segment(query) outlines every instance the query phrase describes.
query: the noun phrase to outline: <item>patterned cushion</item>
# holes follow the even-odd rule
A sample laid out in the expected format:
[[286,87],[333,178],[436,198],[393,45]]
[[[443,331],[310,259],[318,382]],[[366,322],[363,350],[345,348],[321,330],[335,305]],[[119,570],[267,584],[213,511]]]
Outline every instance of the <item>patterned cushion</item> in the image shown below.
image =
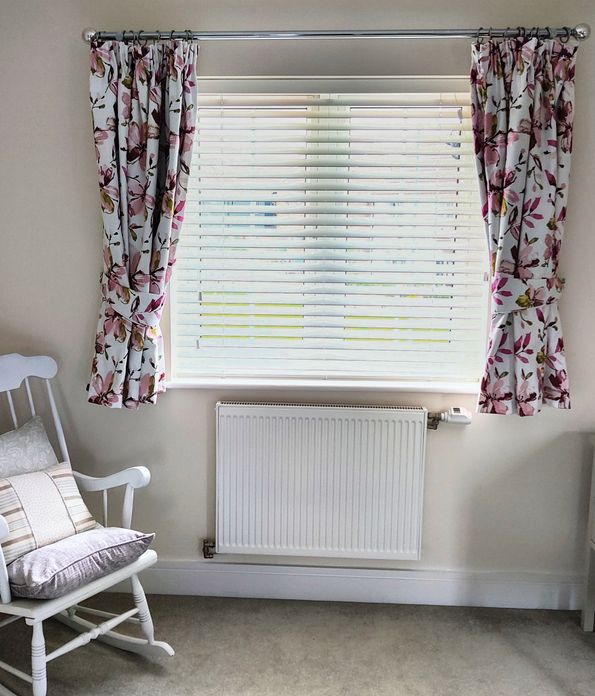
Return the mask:
[[18,429],[0,435],[0,477],[6,477],[33,471],[40,471],[58,463],[53,449],[49,441],[41,418],[38,415]]
[[9,528],[9,536],[1,542],[7,564],[31,551],[78,533],[93,529],[97,524],[81,498],[70,467],[66,464],[59,464],[43,471],[29,473],[0,479],[0,513],[7,521]]
[[57,542],[26,554],[10,565],[8,571],[13,596],[37,599],[50,599],[60,597],[72,591],[134,562],[146,551],[154,538],[154,534],[145,534],[131,530],[119,528],[105,528],[101,527]]

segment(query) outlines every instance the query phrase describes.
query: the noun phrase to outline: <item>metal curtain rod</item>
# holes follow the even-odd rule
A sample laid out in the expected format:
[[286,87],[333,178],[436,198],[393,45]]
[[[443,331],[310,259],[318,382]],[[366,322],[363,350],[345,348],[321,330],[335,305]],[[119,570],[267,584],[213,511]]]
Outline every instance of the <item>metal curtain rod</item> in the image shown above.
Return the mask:
[[479,38],[483,37],[498,38],[521,36],[529,36],[543,38],[552,38],[556,37],[566,40],[573,38],[580,41],[588,39],[592,30],[588,24],[582,23],[573,28],[567,27],[558,28],[540,27],[527,28],[523,27],[499,29],[481,27],[477,29],[447,29],[337,30],[255,31],[193,31],[189,30],[179,31],[98,31],[90,27],[83,31],[83,39],[89,42],[93,40],[145,41],[163,41],[177,39],[184,39],[198,41],[243,40],[328,39],[370,38],[383,39],[395,38],[416,39],[447,38]]

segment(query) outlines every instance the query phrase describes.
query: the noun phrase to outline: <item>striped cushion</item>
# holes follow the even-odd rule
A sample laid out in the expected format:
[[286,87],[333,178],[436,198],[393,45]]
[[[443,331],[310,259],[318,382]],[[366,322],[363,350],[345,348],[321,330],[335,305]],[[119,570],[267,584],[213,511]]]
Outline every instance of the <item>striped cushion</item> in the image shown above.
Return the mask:
[[29,552],[73,535],[95,528],[97,524],[82,499],[70,468],[69,464],[59,464],[42,471],[0,479],[0,513],[7,521],[9,528],[9,536],[1,543],[7,565]]

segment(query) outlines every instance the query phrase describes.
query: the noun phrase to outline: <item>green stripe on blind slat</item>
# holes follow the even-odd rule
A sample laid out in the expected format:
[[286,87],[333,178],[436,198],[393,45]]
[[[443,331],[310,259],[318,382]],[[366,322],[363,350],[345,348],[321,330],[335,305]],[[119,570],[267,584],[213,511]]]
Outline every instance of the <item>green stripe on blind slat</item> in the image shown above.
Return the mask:
[[466,329],[470,326],[475,326],[480,316],[459,318],[447,317],[441,318],[417,317],[394,317],[371,314],[359,315],[352,313],[329,315],[313,315],[283,312],[283,307],[279,307],[277,313],[269,313],[257,314],[249,312],[243,313],[237,308],[235,313],[225,312],[218,313],[202,311],[200,315],[188,315],[179,319],[178,327],[188,335],[196,327],[204,331],[205,327],[214,326],[268,327],[279,326],[321,327],[322,328],[335,327],[353,329],[366,329],[370,328],[420,330],[429,329]]
[[203,288],[199,280],[179,282],[176,287],[177,303],[181,311],[188,311],[189,306],[196,308],[198,302],[204,303],[207,308],[210,304],[217,303],[227,306],[252,306],[258,309],[262,306],[303,307],[305,312],[314,307],[329,307],[333,313],[337,307],[352,307],[354,312],[361,311],[361,307],[399,308],[399,314],[410,315],[423,308],[432,313],[436,308],[446,308],[455,310],[478,309],[485,309],[480,297],[459,296],[451,294],[443,288],[433,294],[425,290],[414,295],[394,293],[390,294],[372,293],[359,294],[347,292],[307,294],[301,292],[285,293],[261,291],[247,292],[246,290],[238,292],[228,291],[210,291]]

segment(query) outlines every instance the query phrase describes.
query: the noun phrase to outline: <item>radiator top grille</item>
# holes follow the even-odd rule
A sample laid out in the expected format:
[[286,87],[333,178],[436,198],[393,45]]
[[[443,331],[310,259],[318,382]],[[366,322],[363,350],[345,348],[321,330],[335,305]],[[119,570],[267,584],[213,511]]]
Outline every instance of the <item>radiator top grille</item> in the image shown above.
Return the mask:
[[391,410],[405,412],[422,412],[428,410],[424,407],[418,406],[405,406],[391,405],[369,404],[312,403],[269,402],[260,402],[248,401],[250,402],[233,401],[221,401],[217,402],[217,406],[248,406],[263,407],[320,408],[339,408],[364,409]]

